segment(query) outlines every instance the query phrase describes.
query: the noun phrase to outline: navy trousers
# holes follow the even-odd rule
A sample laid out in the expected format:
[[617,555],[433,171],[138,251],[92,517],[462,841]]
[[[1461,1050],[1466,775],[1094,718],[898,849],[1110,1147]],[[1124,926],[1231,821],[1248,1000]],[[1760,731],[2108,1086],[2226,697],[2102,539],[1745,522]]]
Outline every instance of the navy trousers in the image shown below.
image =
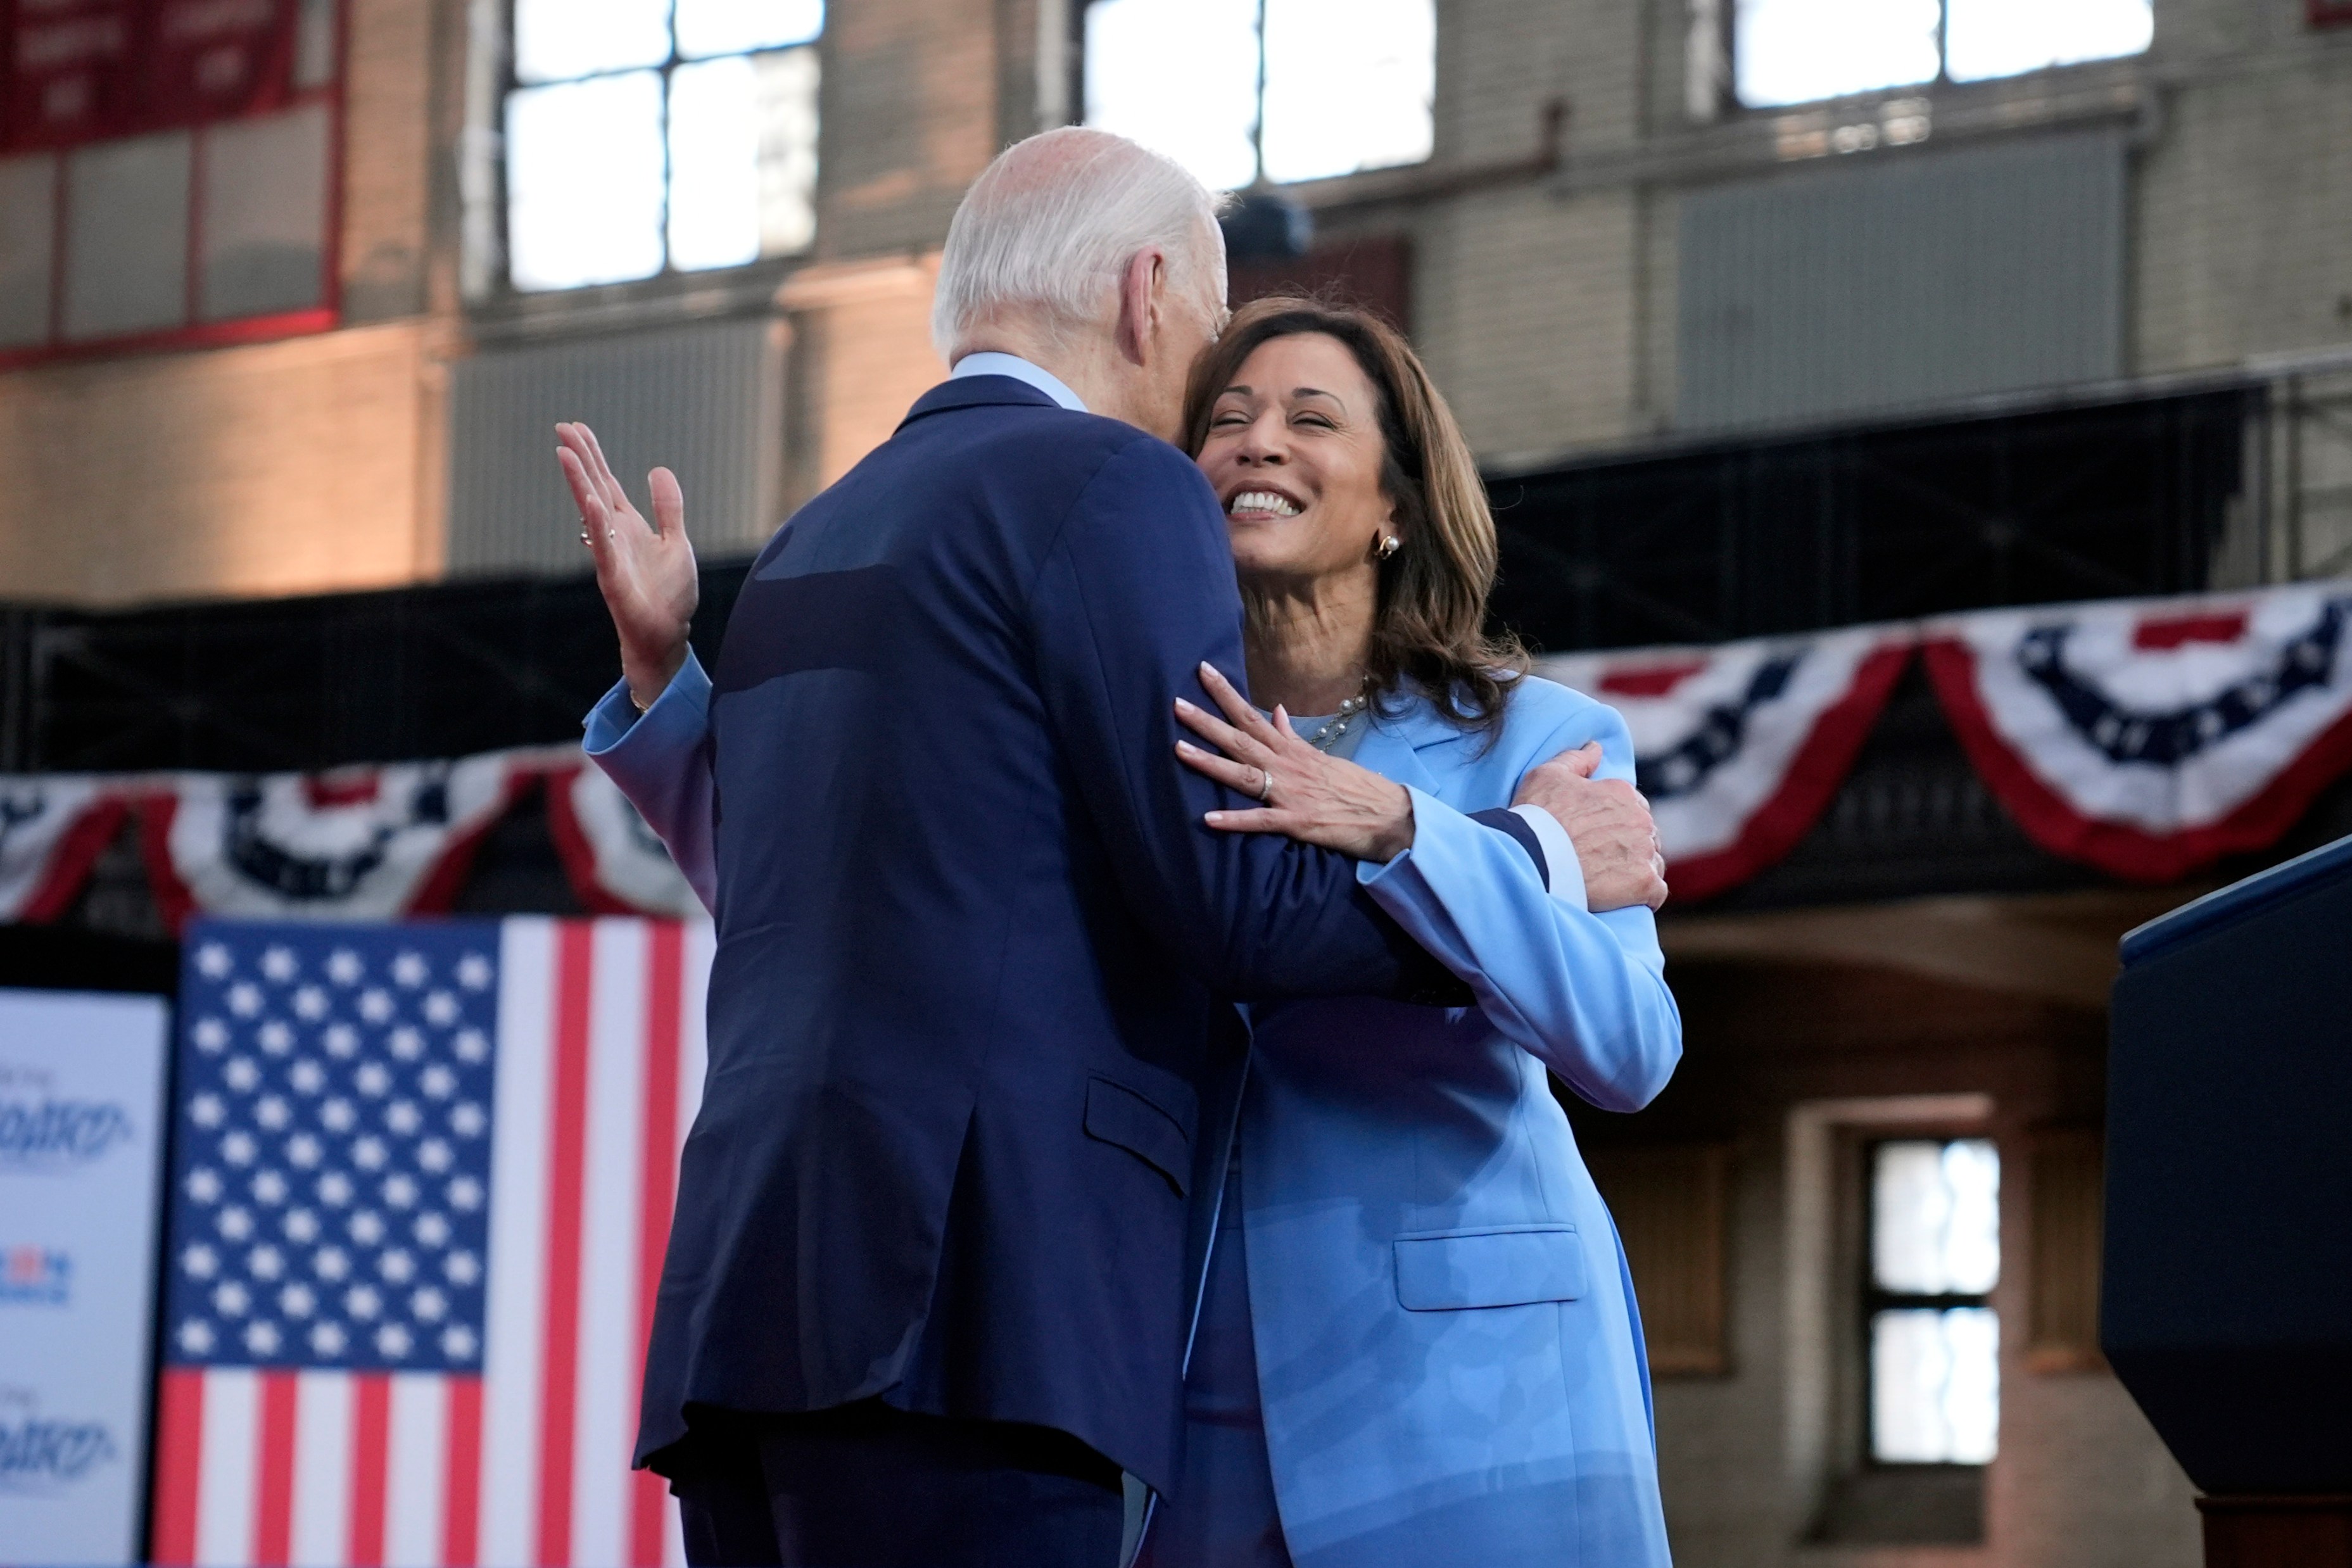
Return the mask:
[[1042,1427],[907,1414],[873,1399],[822,1413],[761,1417],[696,1411],[690,1438],[659,1458],[680,1503],[686,1552],[694,1568],[1117,1568],[1124,1517],[1118,1467],[1066,1434]]

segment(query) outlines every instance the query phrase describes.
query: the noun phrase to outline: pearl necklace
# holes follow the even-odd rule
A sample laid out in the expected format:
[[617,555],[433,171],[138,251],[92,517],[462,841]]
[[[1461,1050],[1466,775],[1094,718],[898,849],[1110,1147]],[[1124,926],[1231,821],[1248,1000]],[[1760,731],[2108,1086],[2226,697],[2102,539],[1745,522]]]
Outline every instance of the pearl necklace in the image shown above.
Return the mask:
[[1328,721],[1307,740],[1310,746],[1328,753],[1345,734],[1356,717],[1369,706],[1370,698],[1361,692],[1342,701],[1332,718]]

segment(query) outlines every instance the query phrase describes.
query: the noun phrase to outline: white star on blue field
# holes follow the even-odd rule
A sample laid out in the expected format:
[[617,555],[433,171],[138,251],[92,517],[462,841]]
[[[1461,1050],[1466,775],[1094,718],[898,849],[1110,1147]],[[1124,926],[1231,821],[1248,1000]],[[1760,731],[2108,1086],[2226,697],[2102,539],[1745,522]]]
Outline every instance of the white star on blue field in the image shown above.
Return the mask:
[[183,993],[165,1330],[166,1357],[175,1363],[477,1373],[483,1350],[497,949],[494,926],[455,922],[371,931],[318,925],[204,924],[192,933]]

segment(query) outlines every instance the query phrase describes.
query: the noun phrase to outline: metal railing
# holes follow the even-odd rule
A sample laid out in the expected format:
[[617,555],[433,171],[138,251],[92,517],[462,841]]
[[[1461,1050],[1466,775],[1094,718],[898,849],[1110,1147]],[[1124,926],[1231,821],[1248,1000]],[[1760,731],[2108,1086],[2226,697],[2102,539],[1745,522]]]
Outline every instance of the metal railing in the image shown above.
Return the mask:
[[2333,576],[2352,572],[2352,352],[2258,366],[2265,395],[2248,426],[2249,479],[2243,528],[2252,581],[2267,583]]

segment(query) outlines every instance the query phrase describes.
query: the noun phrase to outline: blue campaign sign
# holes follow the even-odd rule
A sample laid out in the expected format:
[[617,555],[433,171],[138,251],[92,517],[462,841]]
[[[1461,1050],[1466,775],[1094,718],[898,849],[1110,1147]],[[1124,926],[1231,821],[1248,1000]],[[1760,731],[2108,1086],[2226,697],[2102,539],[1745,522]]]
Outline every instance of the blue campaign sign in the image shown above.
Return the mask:
[[14,1564],[124,1564],[137,1562],[148,1400],[168,1007],[161,997],[0,990],[0,1561]]

